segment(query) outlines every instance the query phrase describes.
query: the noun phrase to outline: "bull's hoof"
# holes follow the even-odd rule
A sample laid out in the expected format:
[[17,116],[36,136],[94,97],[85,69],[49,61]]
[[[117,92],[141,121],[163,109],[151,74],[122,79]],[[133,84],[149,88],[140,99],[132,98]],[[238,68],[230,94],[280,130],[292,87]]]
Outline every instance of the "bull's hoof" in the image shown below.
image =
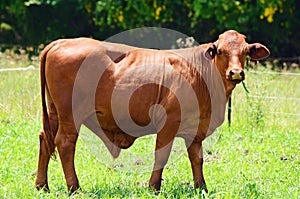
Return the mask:
[[153,191],[157,196],[160,192],[161,183],[152,183],[154,184],[150,183],[149,182],[149,187],[148,187],[150,191]]
[[71,186],[69,187],[68,185],[68,191],[69,195],[77,194],[75,193],[80,190],[80,187],[78,186]]
[[50,191],[49,187],[47,183],[46,184],[40,183],[36,183],[36,185],[35,186],[38,191],[42,190],[48,193],[50,192]]
[[195,188],[199,188],[202,193],[202,190],[206,192],[207,194],[208,192],[208,190],[206,185],[204,182],[204,184],[198,187]]

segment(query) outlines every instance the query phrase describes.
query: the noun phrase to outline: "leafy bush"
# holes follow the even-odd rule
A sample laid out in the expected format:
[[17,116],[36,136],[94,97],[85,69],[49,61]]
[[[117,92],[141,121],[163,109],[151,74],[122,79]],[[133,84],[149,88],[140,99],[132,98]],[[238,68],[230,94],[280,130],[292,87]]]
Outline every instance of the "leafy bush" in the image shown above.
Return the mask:
[[229,29],[235,29],[247,35],[249,41],[257,41],[265,43],[269,45],[273,56],[298,56],[300,51],[296,44],[300,42],[300,34],[299,30],[300,24],[300,13],[296,11],[300,9],[300,2],[295,0],[238,0],[234,1],[228,0],[213,1],[203,0],[185,0],[181,1],[165,0],[142,0],[138,1],[132,0],[33,0],[22,1],[3,0],[0,4],[0,42],[27,45],[36,45],[42,43],[46,43],[52,40],[63,37],[92,36],[99,39],[105,39],[121,31],[139,27],[152,26],[163,27],[173,29],[192,36],[200,43],[214,40],[223,31]]

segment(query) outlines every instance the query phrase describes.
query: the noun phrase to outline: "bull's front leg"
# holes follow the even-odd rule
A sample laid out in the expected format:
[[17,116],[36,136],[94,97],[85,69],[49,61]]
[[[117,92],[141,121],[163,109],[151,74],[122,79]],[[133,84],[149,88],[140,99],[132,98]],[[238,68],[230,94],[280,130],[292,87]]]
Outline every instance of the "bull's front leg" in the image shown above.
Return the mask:
[[195,142],[195,141],[191,143],[191,144],[186,141],[187,148],[188,154],[189,159],[191,163],[192,170],[194,182],[194,187],[202,189],[208,192],[204,178],[203,171],[203,158],[202,141]]
[[156,142],[155,155],[155,160],[153,169],[151,177],[149,183],[149,187],[155,190],[155,191],[159,191],[161,186],[162,174],[164,168],[168,160],[172,146],[174,140],[174,136],[169,134],[169,136],[164,130],[160,132],[159,132],[157,136]]

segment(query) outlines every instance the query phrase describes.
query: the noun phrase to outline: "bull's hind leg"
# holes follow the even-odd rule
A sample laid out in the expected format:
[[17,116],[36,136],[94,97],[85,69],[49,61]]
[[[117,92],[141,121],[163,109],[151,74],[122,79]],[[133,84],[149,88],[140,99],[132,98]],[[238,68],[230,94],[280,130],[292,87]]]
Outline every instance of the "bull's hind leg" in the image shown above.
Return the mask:
[[40,142],[39,156],[38,163],[38,168],[36,177],[35,181],[35,185],[38,190],[44,189],[45,191],[49,191],[47,173],[49,160],[50,158],[50,154],[48,153],[45,141],[44,132],[42,131],[39,136]]
[[78,189],[79,187],[78,179],[76,173],[74,164],[75,148],[76,143],[78,136],[78,132],[75,127],[73,123],[68,123],[64,122],[64,124],[60,123],[58,131],[55,139],[55,143],[57,147],[61,161],[66,181],[68,189],[69,192],[72,193]]
[[189,145],[190,142],[187,142],[187,139],[186,142],[188,154],[189,159],[190,159],[192,170],[194,182],[194,187],[197,188],[204,189],[207,193],[207,190],[204,178],[203,171],[203,156],[202,143],[201,141],[197,142],[193,142]]
[[[36,188],[39,190],[44,189],[45,191],[49,191],[47,173],[50,156],[54,151],[54,147],[48,151],[49,150],[46,144],[46,137],[44,131],[41,131],[39,135],[40,145],[39,153],[38,166],[36,178],[35,183]],[[58,127],[57,113],[53,103],[51,102],[53,101],[48,100],[49,113],[50,117],[50,125],[52,130],[53,136],[54,137],[55,137]],[[49,143],[52,140],[48,140]]]

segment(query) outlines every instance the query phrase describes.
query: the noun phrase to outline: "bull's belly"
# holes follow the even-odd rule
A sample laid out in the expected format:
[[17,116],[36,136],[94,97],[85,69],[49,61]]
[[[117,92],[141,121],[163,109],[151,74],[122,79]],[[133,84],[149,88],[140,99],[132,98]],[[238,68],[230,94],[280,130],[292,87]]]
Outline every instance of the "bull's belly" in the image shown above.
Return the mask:
[[157,129],[154,125],[150,124],[146,126],[139,126],[138,124],[134,123],[132,123],[132,120],[128,120],[128,118],[125,119],[121,121],[113,122],[109,121],[105,118],[99,118],[98,116],[98,121],[100,126],[103,130],[104,131],[117,134],[126,134],[137,138],[140,137],[151,134],[153,134],[157,133]]
[[157,130],[153,124],[151,123],[145,126],[145,121],[136,118],[128,117],[113,116],[109,110],[101,109],[98,108],[96,114],[98,122],[99,125],[107,137],[114,145],[119,147],[123,149],[129,148],[132,145],[136,138],[151,134],[156,134]]
[[[146,121],[138,117],[122,117],[118,116],[114,117],[111,115],[103,115],[103,113],[97,112],[97,117],[99,124],[103,130],[120,133],[125,133],[132,136],[137,137],[145,136],[145,135],[158,133],[166,124],[166,120],[163,116],[159,117],[153,117],[149,120]],[[169,122],[168,126],[170,127],[170,133],[174,133],[174,135],[179,136],[190,135],[194,135],[197,133],[199,125],[200,120],[189,120],[179,121],[179,119],[175,119],[173,123]],[[179,128],[173,129],[173,127],[177,126],[178,124]],[[175,130],[177,132],[172,132]]]

